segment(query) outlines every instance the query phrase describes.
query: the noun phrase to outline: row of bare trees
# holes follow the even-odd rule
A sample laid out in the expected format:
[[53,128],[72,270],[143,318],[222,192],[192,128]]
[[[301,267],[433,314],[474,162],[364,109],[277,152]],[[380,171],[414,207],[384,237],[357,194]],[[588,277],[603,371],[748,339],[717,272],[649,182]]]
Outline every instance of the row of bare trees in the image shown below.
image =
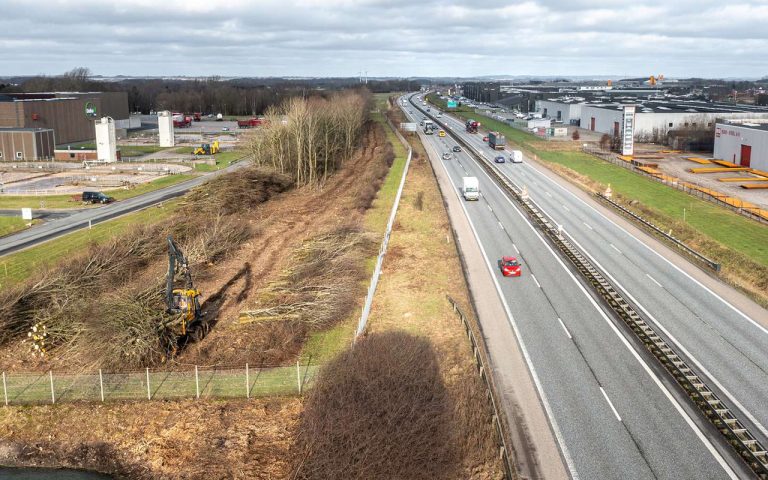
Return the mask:
[[270,167],[282,173],[290,175],[297,184],[312,184],[323,181],[346,160],[351,157],[358,145],[363,133],[371,102],[369,92],[364,90],[348,90],[328,97],[290,98],[277,107],[268,109],[266,116],[266,126],[255,133],[249,145],[255,163],[260,166]]

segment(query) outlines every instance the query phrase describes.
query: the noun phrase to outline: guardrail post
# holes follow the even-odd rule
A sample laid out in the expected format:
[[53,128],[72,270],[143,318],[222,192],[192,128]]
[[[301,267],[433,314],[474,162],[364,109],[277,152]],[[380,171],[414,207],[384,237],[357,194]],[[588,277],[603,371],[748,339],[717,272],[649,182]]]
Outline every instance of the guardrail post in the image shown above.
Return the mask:
[[196,393],[196,398],[199,399],[200,397],[199,382],[198,367],[199,366],[195,365],[195,373]]
[[53,378],[51,369],[50,371],[49,369],[50,386],[51,388],[51,393],[52,403],[55,404],[55,394]]
[[2,371],[3,388],[4,394],[5,406],[8,406],[7,383],[6,385],[6,373]]
[[250,396],[250,390],[249,371],[249,366],[247,362],[245,366],[246,380],[246,396],[249,400]]
[[102,371],[103,370],[99,369],[100,389],[100,395],[102,403],[104,402],[104,397],[103,378]]
[[147,366],[146,371],[147,393],[147,396],[148,400],[151,400],[150,378],[149,373],[149,369]]

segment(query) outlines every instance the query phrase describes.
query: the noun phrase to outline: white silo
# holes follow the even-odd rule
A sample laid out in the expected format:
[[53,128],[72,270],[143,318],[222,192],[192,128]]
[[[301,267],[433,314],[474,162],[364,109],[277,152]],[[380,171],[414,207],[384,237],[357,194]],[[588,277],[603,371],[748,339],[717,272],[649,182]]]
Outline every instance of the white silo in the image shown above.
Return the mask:
[[99,121],[95,123],[96,142],[97,152],[97,157],[99,161],[110,162],[117,162],[117,154],[115,128],[114,120],[110,117],[102,117]]
[[160,111],[158,114],[159,142],[160,147],[171,147],[175,146],[175,141],[173,119],[170,111]]

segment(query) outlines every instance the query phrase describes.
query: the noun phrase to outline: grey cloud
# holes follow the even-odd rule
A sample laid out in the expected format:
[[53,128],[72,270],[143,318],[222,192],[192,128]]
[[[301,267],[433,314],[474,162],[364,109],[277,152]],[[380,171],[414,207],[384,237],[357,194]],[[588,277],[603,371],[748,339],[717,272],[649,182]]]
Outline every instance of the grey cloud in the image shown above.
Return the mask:
[[37,1],[3,0],[0,21],[0,74],[58,73],[78,65],[89,66],[96,74],[164,75],[353,75],[363,69],[374,75],[589,74],[643,75],[662,72],[670,76],[760,76],[768,74],[766,55],[768,7],[763,1],[722,2],[709,0],[643,1],[558,0],[465,2],[456,0],[378,1],[270,0],[253,2],[242,0],[123,0],[119,3],[90,0],[70,1]]

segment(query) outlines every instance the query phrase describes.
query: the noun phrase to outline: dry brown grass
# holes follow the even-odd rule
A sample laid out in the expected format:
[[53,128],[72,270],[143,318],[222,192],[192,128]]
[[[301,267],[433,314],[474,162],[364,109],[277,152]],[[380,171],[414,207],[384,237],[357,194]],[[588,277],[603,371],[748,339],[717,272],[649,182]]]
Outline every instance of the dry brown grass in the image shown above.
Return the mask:
[[325,480],[355,478],[416,480],[434,478],[438,471],[441,478],[452,478],[456,473],[459,455],[456,422],[452,398],[443,382],[439,362],[433,347],[426,339],[401,332],[389,332],[369,335],[324,368],[305,405],[298,428],[297,442],[293,449],[293,478]]

